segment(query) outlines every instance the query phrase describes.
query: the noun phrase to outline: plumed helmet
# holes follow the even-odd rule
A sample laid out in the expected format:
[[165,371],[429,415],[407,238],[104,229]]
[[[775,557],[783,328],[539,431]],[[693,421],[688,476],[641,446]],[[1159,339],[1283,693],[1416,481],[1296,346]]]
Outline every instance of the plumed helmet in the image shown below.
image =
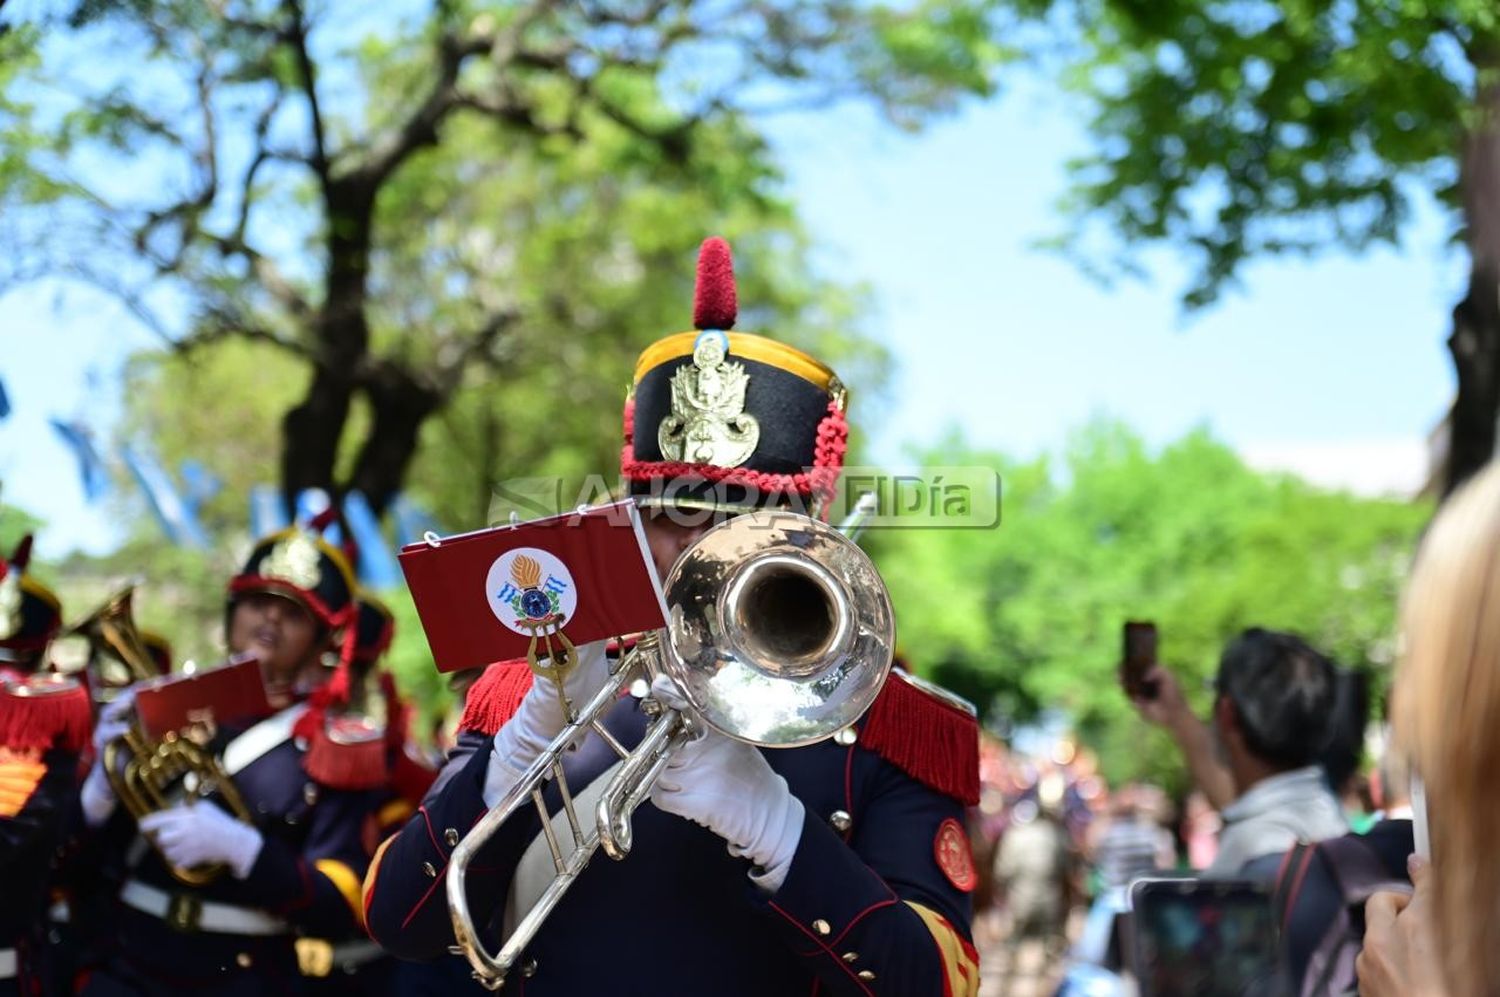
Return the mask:
[[20,542],[8,560],[0,563],[0,648],[14,655],[28,655],[43,650],[60,629],[62,621],[61,602],[52,590],[27,573],[32,549],[32,536],[28,534]]
[[228,593],[231,604],[246,593],[263,592],[281,596],[301,605],[322,624],[330,629],[345,626],[353,616],[355,584],[352,571],[343,553],[329,544],[310,527],[294,526],[266,536],[255,544],[241,572],[231,579]]
[[730,248],[722,238],[707,238],[700,249],[694,307],[694,329],[669,335],[648,346],[639,357],[625,408],[622,473],[632,493],[645,505],[709,508],[748,508],[800,500],[808,509],[827,504],[842,468],[847,438],[845,389],[831,368],[800,350],[762,335],[731,331],[737,317],[737,299]]

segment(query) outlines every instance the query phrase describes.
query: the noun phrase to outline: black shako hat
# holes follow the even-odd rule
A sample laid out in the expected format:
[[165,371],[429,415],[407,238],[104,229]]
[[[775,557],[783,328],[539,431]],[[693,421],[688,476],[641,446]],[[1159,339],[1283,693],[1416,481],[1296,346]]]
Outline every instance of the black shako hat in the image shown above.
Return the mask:
[[791,503],[813,513],[827,507],[843,465],[848,432],[845,414],[847,391],[832,369],[799,349],[759,335],[731,331],[738,312],[730,246],[721,238],[711,237],[700,247],[694,305],[694,330],[672,334],[648,346],[639,357],[624,412],[624,443],[621,471],[630,491],[643,505],[738,510]]
[[9,658],[15,655],[29,656],[44,649],[61,628],[62,616],[60,601],[55,593],[28,573],[33,538],[29,533],[20,542],[6,563],[0,563],[0,651],[6,652],[0,657]]

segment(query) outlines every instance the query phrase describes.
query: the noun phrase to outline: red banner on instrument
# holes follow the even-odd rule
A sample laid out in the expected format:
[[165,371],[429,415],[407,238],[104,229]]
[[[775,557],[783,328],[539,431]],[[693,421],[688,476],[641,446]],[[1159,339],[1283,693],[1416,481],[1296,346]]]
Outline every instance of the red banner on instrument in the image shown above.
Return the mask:
[[607,638],[665,627],[666,610],[638,512],[631,500],[544,519],[407,545],[398,555],[439,671],[450,672],[525,656],[534,635],[556,628],[576,646]]
[[151,738],[158,739],[168,732],[180,731],[196,724],[224,725],[258,720],[274,712],[267,698],[258,660],[253,655],[237,656],[221,667],[187,674],[177,674],[147,681],[138,687],[134,699],[134,707],[145,732]]

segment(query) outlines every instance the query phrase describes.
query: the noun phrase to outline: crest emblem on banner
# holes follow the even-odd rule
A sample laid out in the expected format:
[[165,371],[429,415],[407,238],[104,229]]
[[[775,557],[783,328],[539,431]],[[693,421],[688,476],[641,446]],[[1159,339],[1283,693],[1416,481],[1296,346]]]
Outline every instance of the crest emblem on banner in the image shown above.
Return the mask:
[[574,617],[577,607],[577,591],[571,573],[561,560],[547,551],[530,547],[513,549],[502,554],[491,565],[486,579],[487,601],[498,621],[509,630],[529,637],[543,630],[556,630]]

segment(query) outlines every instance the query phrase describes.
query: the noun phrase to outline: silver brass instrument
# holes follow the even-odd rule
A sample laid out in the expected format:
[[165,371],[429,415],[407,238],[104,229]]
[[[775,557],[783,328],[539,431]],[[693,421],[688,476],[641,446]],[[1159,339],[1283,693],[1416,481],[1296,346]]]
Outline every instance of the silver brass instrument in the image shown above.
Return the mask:
[[[664,584],[670,622],[622,657],[606,683],[574,717],[508,793],[454,848],[445,879],[457,945],[452,950],[469,958],[476,980],[497,991],[545,920],[600,847],[616,861],[625,858],[632,846],[632,816],[677,748],[705,727],[760,747],[797,747],[821,741],[857,720],[875,700],[890,669],[894,648],[894,619],[886,588],[868,555],[837,529],[807,517],[775,509],[740,515],[706,532],[679,560]],[[494,954],[485,948],[469,908],[465,882],[470,863],[482,847],[529,799],[536,807],[557,874]],[[576,812],[561,761],[566,747],[592,731],[622,759],[586,828]],[[603,716],[635,681],[649,682],[660,672],[674,680],[691,706],[690,713],[669,709],[648,698],[641,707],[653,719],[635,750],[626,750],[604,726]],[[561,844],[542,793],[547,782],[557,780],[571,848]]]

